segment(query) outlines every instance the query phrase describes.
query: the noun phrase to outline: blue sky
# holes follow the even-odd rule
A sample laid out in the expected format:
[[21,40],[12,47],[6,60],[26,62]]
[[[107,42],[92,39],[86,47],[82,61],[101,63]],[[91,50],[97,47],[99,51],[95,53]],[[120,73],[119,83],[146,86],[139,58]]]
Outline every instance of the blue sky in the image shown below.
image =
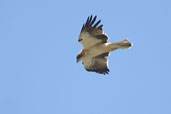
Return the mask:
[[[0,3],[0,113],[3,114],[171,114],[171,50],[171,9],[169,0],[107,0],[103,1],[95,0],[88,0],[84,1],[78,0],[46,0],[1,0]],[[110,37],[109,42],[116,42],[127,38],[135,45],[129,50],[119,50],[112,52],[109,61],[110,74],[106,76],[86,71],[81,63],[76,64],[76,56],[82,47],[77,41],[82,25],[91,14],[96,15],[101,19],[105,33]]]

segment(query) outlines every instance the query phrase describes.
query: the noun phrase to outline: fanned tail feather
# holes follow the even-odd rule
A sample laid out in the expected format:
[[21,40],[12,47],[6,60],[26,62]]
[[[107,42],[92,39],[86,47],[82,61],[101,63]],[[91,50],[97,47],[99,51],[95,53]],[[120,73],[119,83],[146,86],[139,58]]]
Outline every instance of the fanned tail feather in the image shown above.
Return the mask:
[[134,45],[127,40],[129,39],[125,39],[125,40],[115,43],[109,44],[110,51],[112,51],[118,49],[127,49],[133,46]]

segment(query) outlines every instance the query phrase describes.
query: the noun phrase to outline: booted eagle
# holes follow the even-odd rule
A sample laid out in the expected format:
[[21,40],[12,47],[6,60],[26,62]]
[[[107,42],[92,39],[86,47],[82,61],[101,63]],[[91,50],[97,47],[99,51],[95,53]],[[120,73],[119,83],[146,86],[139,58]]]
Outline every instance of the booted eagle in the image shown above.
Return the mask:
[[131,47],[132,45],[128,40],[128,39],[115,43],[108,43],[108,37],[104,32],[102,28],[103,25],[99,25],[101,21],[102,20],[100,20],[96,22],[95,23],[97,16],[93,17],[91,14],[91,16],[87,18],[87,20],[85,24],[83,24],[80,35],[78,41],[83,45],[83,49],[81,51],[77,56],[77,63],[81,60],[86,70],[89,71],[96,72],[104,75],[109,73],[108,64],[108,59],[105,57],[109,56],[109,53],[117,49],[127,49]]

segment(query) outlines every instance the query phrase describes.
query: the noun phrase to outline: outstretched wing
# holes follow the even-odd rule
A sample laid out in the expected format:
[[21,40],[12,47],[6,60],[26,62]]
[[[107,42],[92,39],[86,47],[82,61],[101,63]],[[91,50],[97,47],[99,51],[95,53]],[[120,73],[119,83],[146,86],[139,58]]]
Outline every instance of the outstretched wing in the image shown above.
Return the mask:
[[85,62],[83,59],[83,63],[84,65],[86,70],[89,71],[96,72],[102,74],[108,74],[109,71],[108,66],[108,62],[107,58],[104,57],[109,56],[109,53],[105,53],[103,54],[102,54],[93,58],[86,59]]
[[80,43],[82,44],[84,48],[88,48],[93,46],[99,43],[106,43],[108,39],[108,36],[105,34],[104,33],[103,28],[102,30],[103,25],[99,25],[101,21],[102,20],[100,20],[95,23],[97,16],[96,16],[93,18],[92,14],[91,16],[87,18],[87,20],[85,24],[83,24],[79,38]]

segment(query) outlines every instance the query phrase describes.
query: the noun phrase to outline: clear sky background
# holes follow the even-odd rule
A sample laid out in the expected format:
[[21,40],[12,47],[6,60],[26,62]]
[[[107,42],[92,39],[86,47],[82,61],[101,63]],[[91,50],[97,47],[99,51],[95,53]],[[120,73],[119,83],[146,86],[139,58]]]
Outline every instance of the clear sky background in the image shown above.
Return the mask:
[[[102,1],[98,0],[60,0],[1,0],[0,3],[0,114],[171,114],[171,25],[171,0],[106,0]],[[78,42],[78,38],[82,25],[91,14],[96,15],[101,19],[105,33],[110,37],[109,42],[116,42],[127,38],[135,45],[129,50],[119,50],[112,52],[109,61],[110,74],[106,76],[86,71],[81,63],[76,64],[76,56],[82,47]]]

